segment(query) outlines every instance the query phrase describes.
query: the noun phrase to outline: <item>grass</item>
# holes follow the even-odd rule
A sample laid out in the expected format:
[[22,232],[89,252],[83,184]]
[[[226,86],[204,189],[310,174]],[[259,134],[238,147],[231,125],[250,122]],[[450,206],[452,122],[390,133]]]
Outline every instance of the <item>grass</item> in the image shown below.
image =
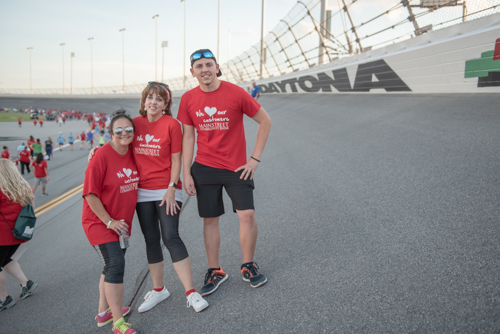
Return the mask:
[[[21,117],[24,123],[25,122],[31,122],[34,120],[30,119],[30,114],[11,112],[0,112],[0,122],[15,122],[17,123],[19,117]],[[39,119],[46,121],[44,116],[40,117],[39,115]]]

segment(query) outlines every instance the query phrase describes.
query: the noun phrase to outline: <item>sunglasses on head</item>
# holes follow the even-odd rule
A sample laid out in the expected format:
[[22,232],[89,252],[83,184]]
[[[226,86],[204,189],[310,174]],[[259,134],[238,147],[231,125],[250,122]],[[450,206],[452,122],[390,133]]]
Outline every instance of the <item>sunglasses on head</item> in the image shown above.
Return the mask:
[[191,55],[191,61],[194,61],[203,58],[214,58],[214,55],[209,51],[204,51],[206,52],[201,52],[195,53]]
[[132,126],[128,126],[124,128],[120,127],[114,129],[113,131],[115,135],[121,135],[123,132],[124,131],[129,134],[134,132],[134,128]]
[[147,85],[157,85],[161,86],[165,88],[169,88],[169,86],[167,84],[159,82],[151,81],[147,83],[149,84]]

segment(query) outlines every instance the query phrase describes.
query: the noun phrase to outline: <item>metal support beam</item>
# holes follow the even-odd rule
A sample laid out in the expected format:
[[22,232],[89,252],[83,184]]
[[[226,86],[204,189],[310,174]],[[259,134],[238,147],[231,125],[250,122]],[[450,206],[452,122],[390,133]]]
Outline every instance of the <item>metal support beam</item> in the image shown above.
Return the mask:
[[248,71],[243,63],[243,62],[238,56],[237,58],[240,62],[242,66],[247,74],[249,78],[249,80],[253,80],[252,79]]
[[261,77],[259,72],[255,66],[255,65],[250,56],[245,50],[244,52],[247,56],[247,57],[250,61],[250,62],[252,65],[257,75],[261,78],[263,77]]
[[351,16],[348,8],[345,2],[345,0],[342,0],[342,1],[344,5],[344,10],[347,14],[350,22],[351,24],[352,29],[351,29],[354,33],[356,37],[356,42],[358,43],[360,50],[361,53],[362,51],[363,53],[364,49],[361,44],[360,38],[359,37],[355,26]]
[[321,9],[320,28],[312,15],[309,9],[301,0],[297,2],[300,3],[306,8],[309,15],[314,25],[319,37],[319,45],[318,64],[324,64],[324,57],[325,53],[327,54],[330,62],[332,61],[332,57],[329,53],[325,43],[324,36],[326,36],[324,25],[326,22],[326,0],[321,0]]
[[281,50],[285,55],[289,64],[292,69],[292,71],[296,71],[295,70],[292,63],[287,54],[283,46],[280,41],[278,36],[272,31],[269,32],[274,35],[276,38],[276,42],[277,40],[281,48]]
[[279,20],[285,23],[288,26],[289,30],[292,34],[295,40],[295,41],[299,47],[303,56],[305,59],[309,67],[311,67],[309,60],[308,60],[306,55],[299,42],[291,27],[287,22],[283,20]]
[[[269,78],[270,75],[265,62],[263,63],[261,61],[261,65],[263,64],[263,66],[265,69]],[[252,46],[255,50],[256,48],[257,53],[261,59],[261,60],[264,59],[263,55],[261,54],[259,54],[259,50],[254,46]],[[263,77],[262,73],[262,69],[261,68],[260,75],[261,80]],[[265,48],[261,49],[265,51]]]
[[414,26],[415,31],[415,35],[421,35],[422,33],[419,26],[417,21],[415,17],[411,6],[410,5],[409,0],[401,0],[401,2],[403,5],[403,6],[407,7],[409,14],[408,20],[412,22]]
[[[264,42],[266,46],[267,51],[268,50],[276,65],[281,76],[282,73],[283,75],[283,73],[279,67],[279,66],[276,60],[267,43],[265,42]],[[267,68],[266,69],[267,71]],[[268,73],[269,75],[269,72]]]

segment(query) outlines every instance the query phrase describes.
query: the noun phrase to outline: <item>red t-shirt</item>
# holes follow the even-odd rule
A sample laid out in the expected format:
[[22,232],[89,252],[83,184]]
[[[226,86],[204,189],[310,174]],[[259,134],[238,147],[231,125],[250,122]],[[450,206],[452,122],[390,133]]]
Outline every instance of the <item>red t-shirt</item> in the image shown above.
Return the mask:
[[5,219],[0,216],[0,220],[2,220],[0,223],[0,246],[6,246],[20,244],[27,241],[16,239],[14,236],[12,230],[15,226],[15,223],[20,212],[23,207],[19,204],[13,202],[6,197],[4,193],[0,189],[0,212],[4,215]]
[[19,154],[21,162],[30,163],[30,158],[31,156],[30,151],[23,149]]
[[4,150],[3,152],[2,150],[1,157],[5,159],[9,159],[10,157],[10,156],[9,152]]
[[182,96],[177,117],[183,124],[194,126],[197,131],[197,153],[195,161],[206,166],[234,171],[239,167],[247,163],[246,146],[243,119],[243,113],[252,118],[261,107],[243,88],[222,80],[219,88],[212,92],[203,92],[199,86],[187,92]]
[[85,141],[86,137],[87,136],[83,133],[81,134],[80,135],[80,139],[81,141]]
[[[148,122],[147,117],[139,116],[133,119],[135,127],[134,139],[132,143],[134,157],[141,176],[139,187],[142,189],[155,190],[168,188],[171,178],[171,154],[180,152],[182,148],[182,134],[181,127],[178,121],[169,116],[165,115],[155,122]],[[180,180],[177,182],[177,188],[182,190],[182,184]]]
[[[130,149],[125,155],[118,154],[108,143],[96,151],[92,159],[88,164],[86,171],[82,196],[84,197],[89,194],[94,194],[100,199],[109,215],[113,218],[119,220],[123,220],[129,225],[129,233],[131,233],[132,222],[137,201],[138,192],[139,174]],[[117,233],[106,226],[91,209],[86,200],[83,201],[82,222],[83,228],[88,239],[91,245],[97,245],[111,242],[118,241],[119,237]]]
[[28,142],[28,148],[31,150],[29,151],[33,151],[33,143],[35,143],[35,140],[32,140],[28,139],[27,144]]
[[34,170],[35,178],[43,178],[47,176],[45,170],[47,167],[47,162],[44,160],[42,160],[38,165],[36,162],[36,160],[32,162],[31,165],[34,166],[35,172]]

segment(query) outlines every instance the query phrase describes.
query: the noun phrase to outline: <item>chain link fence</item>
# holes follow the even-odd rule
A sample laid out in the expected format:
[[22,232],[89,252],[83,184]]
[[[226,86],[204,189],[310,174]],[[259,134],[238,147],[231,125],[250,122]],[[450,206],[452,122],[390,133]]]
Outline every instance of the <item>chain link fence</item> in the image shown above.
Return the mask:
[[[228,62],[220,65],[224,74],[223,79],[238,84],[249,82],[263,78],[273,77],[327,63],[349,56],[403,41],[425,33],[469,21],[500,12],[500,0],[337,0],[304,0],[298,2],[282,20],[265,36],[262,49],[260,41]],[[72,94],[107,94],[140,93],[147,83],[135,85],[128,85],[124,92],[122,86],[86,88],[75,88]],[[199,84],[192,76],[169,78],[167,82],[173,91],[181,91],[195,87]],[[63,89],[33,89],[33,94],[61,94]],[[23,94],[30,93],[29,89],[7,89],[0,93]]]

